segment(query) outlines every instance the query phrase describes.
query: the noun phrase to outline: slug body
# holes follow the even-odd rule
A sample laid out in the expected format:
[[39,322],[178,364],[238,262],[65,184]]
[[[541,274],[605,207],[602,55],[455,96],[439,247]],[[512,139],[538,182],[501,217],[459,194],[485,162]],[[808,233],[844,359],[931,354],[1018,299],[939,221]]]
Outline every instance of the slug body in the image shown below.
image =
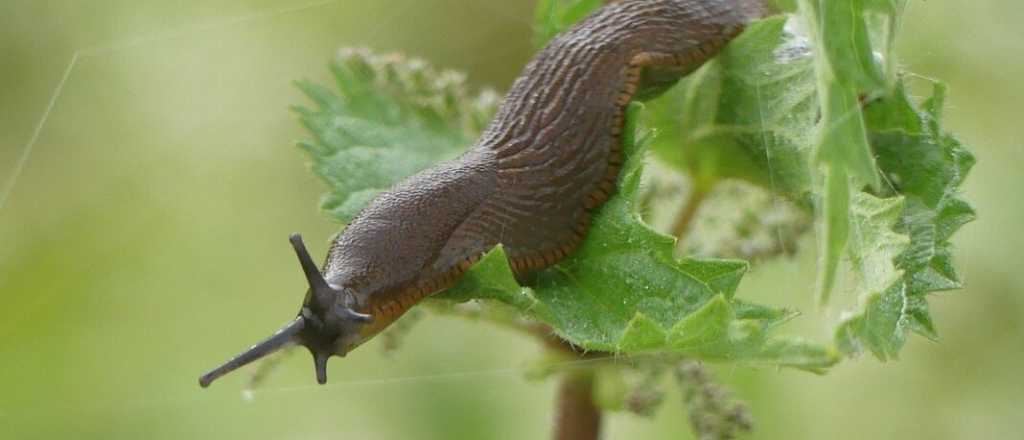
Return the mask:
[[498,244],[504,245],[513,271],[520,276],[553,265],[571,253],[585,237],[591,212],[601,206],[614,190],[622,162],[621,139],[626,107],[632,100],[653,98],[719,52],[750,20],[766,13],[760,0],[624,0],[605,6],[554,39],[530,62],[512,86],[492,123],[474,146],[459,158],[414,175],[373,200],[331,244],[322,272],[316,269],[297,235],[291,239],[311,285],[298,317],[275,335],[199,379],[204,387],[220,376],[285,345],[298,343],[309,348],[315,358],[318,382],[326,382],[326,362],[331,355],[342,355],[375,335],[424,298],[450,286],[486,252]]

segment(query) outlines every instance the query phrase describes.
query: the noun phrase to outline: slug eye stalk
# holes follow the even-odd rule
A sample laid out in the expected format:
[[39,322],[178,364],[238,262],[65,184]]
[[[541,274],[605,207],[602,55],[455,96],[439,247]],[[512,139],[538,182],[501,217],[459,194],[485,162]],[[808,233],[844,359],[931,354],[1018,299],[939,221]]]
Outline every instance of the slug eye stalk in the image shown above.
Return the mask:
[[321,306],[325,306],[332,301],[331,295],[336,291],[330,287],[313,261],[306,248],[300,234],[294,232],[289,238],[305,276],[316,305]]
[[291,235],[289,239],[297,256],[309,286],[309,294],[297,317],[272,335],[199,378],[200,387],[207,387],[215,380],[237,369],[293,344],[302,345],[309,349],[313,356],[318,384],[326,384],[326,368],[328,359],[335,354],[343,356],[347,350],[344,342],[357,333],[360,326],[374,321],[372,316],[355,311],[348,305],[351,295],[342,289],[333,288],[324,278],[310,256],[302,240],[301,235],[296,233]]
[[266,356],[296,342],[295,337],[305,328],[305,319],[300,316],[292,321],[268,338],[200,377],[199,382],[201,387],[206,388],[216,379],[241,367]]

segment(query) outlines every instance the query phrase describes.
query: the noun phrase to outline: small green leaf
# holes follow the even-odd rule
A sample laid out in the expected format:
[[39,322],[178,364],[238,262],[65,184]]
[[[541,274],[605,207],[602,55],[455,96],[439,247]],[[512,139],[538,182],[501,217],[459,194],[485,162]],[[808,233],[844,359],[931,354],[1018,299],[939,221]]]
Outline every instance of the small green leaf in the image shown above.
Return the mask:
[[297,86],[316,104],[316,108],[295,107],[301,122],[315,137],[298,145],[311,156],[313,170],[327,182],[330,191],[323,199],[322,208],[342,222],[348,222],[376,195],[398,181],[439,161],[454,158],[474,140],[496,109],[497,97],[492,91],[470,97],[462,76],[453,72],[438,72],[418,60],[407,60],[397,55],[381,56],[358,50],[345,50],[330,67],[341,93],[337,94],[324,87],[305,81],[298,81]]
[[506,303],[543,321],[554,319],[554,315],[548,305],[538,300],[532,289],[520,286],[516,280],[508,265],[508,261],[502,247],[499,246],[489,252],[463,276],[459,283],[440,294],[436,298],[461,302],[477,299],[497,300]]
[[903,317],[906,292],[899,281],[903,273],[897,269],[894,263],[895,258],[907,248],[909,243],[908,237],[893,231],[904,205],[902,197],[880,199],[859,192],[853,200],[850,220],[852,235],[849,248],[851,263],[859,277],[858,288],[864,291],[862,295],[861,313],[845,320],[837,329],[838,344],[841,349],[850,352],[854,351],[856,339],[860,339],[880,360],[896,356],[904,340]]
[[937,84],[932,98],[925,102],[924,111],[916,109],[900,79],[892,95],[869,104],[865,109],[873,146],[878,155],[878,164],[889,182],[885,192],[901,195],[890,203],[899,202],[900,209],[879,207],[872,215],[866,215],[878,200],[866,195],[857,199],[853,217],[859,237],[851,240],[851,258],[862,292],[860,311],[845,319],[837,329],[837,343],[842,350],[854,353],[864,347],[883,360],[896,357],[905,340],[906,331],[913,331],[931,339],[938,338],[926,301],[927,293],[960,288],[961,281],[952,264],[949,239],[956,230],[974,218],[974,210],[958,196],[958,189],[974,162],[973,156],[942,128],[940,110],[945,88]]
[[[868,294],[864,301],[867,307],[840,325],[838,337],[841,348],[852,352],[864,346],[880,359],[894,357],[903,344],[906,332],[911,331],[931,339],[937,338],[935,325],[929,312],[927,298],[928,293],[958,289],[963,284],[952,264],[950,237],[960,227],[974,219],[974,210],[959,197],[958,190],[974,163],[974,157],[957,141],[942,129],[941,104],[945,91],[944,85],[936,84],[933,97],[925,102],[924,111],[916,107],[906,92],[901,80],[895,87],[896,94],[873,102],[865,108],[873,145],[879,156],[879,165],[888,181],[887,192],[901,194],[906,203],[891,229],[900,234],[906,246],[904,251],[891,259],[903,275],[879,290],[878,277],[866,275],[874,278],[876,294]],[[891,249],[884,253],[888,256],[893,253]]]

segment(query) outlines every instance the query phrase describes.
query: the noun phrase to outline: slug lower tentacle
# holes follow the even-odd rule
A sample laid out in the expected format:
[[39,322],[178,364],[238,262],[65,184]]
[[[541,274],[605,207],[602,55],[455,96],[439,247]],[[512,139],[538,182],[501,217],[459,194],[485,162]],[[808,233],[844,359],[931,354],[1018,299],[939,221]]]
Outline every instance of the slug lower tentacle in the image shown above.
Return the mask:
[[204,388],[218,377],[290,343],[306,346],[315,357],[318,382],[325,383],[327,358],[344,354],[378,333],[421,300],[450,286],[486,252],[498,244],[505,246],[511,268],[519,277],[555,264],[573,252],[586,235],[591,212],[600,207],[614,191],[623,159],[621,141],[626,108],[631,101],[655,97],[719,52],[751,20],[767,12],[762,0],[626,0],[608,4],[551,41],[526,67],[510,89],[497,114],[476,144],[461,157],[413,176],[374,199],[331,244],[322,273],[316,269],[297,235],[292,240],[310,286],[298,316],[277,334],[199,379]]

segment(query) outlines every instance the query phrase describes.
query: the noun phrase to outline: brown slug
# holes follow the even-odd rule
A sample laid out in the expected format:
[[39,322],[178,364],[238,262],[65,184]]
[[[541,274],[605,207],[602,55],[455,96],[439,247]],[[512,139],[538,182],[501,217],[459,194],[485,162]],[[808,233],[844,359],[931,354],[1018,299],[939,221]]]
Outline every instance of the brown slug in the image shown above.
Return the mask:
[[587,232],[589,216],[613,193],[622,162],[621,141],[626,107],[631,101],[655,97],[719,52],[750,20],[765,15],[764,0],[623,0],[606,5],[554,39],[526,67],[513,84],[497,114],[476,144],[459,158],[414,175],[374,199],[331,244],[322,272],[315,266],[297,233],[290,238],[310,286],[297,317],[274,335],[199,378],[203,387],[225,374],[290,344],[308,347],[314,358],[318,383],[325,383],[328,357],[342,356],[381,331],[419,301],[454,284],[483,254],[500,243],[505,247],[511,268],[519,277],[557,263],[578,247]]

